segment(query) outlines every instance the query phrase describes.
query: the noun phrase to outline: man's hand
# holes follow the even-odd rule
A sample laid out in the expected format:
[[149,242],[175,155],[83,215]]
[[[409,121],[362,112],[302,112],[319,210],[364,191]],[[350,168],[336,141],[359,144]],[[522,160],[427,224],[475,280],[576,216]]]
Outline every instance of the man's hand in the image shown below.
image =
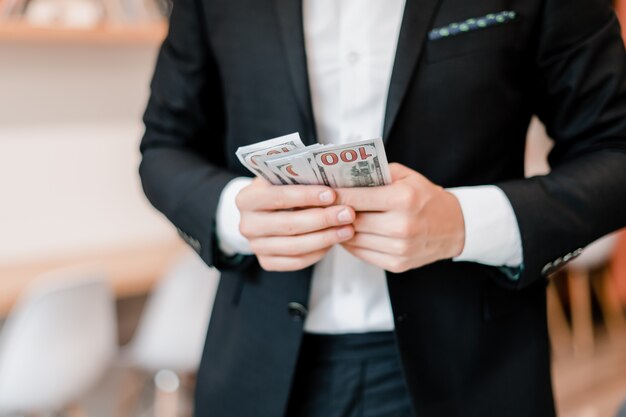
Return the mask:
[[252,250],[265,270],[280,271],[289,271],[303,269],[319,261],[333,245],[351,239],[354,234],[353,222],[355,218],[354,210],[344,205],[335,205],[337,195],[331,188],[323,186],[297,185],[273,186],[263,179],[257,178],[237,195],[236,202],[241,214],[240,231],[249,241]]
[[357,214],[354,226],[356,233],[352,239],[342,244],[348,251],[360,259],[389,271],[397,273],[460,255],[463,249],[465,236],[463,215],[457,198],[431,182],[420,174],[400,164],[392,163],[390,167],[392,179],[392,185],[370,188],[337,189],[337,204],[353,207]]

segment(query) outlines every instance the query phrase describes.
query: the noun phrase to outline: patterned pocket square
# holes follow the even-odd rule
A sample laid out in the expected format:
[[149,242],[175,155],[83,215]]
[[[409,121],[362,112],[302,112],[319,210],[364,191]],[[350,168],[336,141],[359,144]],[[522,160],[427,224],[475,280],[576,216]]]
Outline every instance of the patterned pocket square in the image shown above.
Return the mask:
[[493,13],[480,17],[468,19],[462,22],[457,22],[449,24],[449,25],[431,30],[428,35],[429,40],[435,40],[450,37],[471,31],[505,23],[514,20],[517,16],[515,11],[502,11],[497,13]]

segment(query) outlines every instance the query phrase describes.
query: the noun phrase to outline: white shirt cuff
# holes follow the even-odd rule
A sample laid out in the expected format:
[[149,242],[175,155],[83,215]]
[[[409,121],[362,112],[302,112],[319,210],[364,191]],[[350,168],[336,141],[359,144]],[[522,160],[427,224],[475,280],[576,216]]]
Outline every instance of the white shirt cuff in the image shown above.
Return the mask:
[[242,254],[249,255],[253,253],[250,248],[248,240],[239,232],[240,214],[239,210],[236,204],[236,197],[241,190],[252,182],[252,178],[244,177],[239,177],[230,181],[223,189],[219,199],[216,216],[216,234],[220,250],[225,254],[231,256],[237,254]]
[[461,206],[465,224],[465,245],[462,253],[452,260],[474,262],[494,266],[519,267],[523,262],[523,256],[522,245],[519,228],[515,214],[509,200],[502,190],[495,185],[452,188],[445,190],[456,196]]

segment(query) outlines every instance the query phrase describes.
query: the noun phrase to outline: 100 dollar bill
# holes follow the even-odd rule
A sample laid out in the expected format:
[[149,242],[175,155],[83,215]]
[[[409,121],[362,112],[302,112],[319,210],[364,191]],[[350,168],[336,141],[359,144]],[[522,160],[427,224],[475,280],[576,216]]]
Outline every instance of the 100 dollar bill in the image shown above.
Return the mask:
[[310,185],[324,185],[317,167],[313,160],[311,151],[324,146],[321,144],[315,144],[299,150],[295,150],[290,152],[263,158],[262,162],[278,176],[288,183]]
[[326,185],[336,188],[351,187],[367,187],[391,184],[391,179],[384,147],[382,139],[378,138],[337,145],[329,145],[315,144],[305,148],[298,133],[292,134],[242,147],[237,150],[237,155],[242,164],[256,175],[264,178],[275,185],[287,184]]
[[246,146],[241,147],[237,149],[236,154],[241,163],[252,172],[256,175],[264,178],[268,181],[275,185],[284,184],[289,184],[284,179],[277,175],[269,169],[263,161],[264,157],[282,154],[305,148],[298,133],[288,135],[272,139]]
[[364,187],[379,186],[392,183],[382,139],[378,138],[338,145],[326,146],[311,151],[324,183],[334,188]]

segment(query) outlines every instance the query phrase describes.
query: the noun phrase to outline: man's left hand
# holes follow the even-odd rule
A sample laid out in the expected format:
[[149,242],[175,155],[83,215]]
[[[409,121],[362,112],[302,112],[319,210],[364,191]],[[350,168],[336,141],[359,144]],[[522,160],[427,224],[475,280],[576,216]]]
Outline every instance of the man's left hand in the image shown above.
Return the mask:
[[390,167],[393,184],[379,187],[337,189],[337,204],[352,206],[357,213],[356,219],[353,224],[356,233],[352,239],[341,244],[353,255],[369,263],[394,273],[398,273],[423,266],[444,259],[452,258],[461,254],[464,246],[465,234],[463,216],[460,205],[456,197],[420,174],[401,164],[391,163]]

